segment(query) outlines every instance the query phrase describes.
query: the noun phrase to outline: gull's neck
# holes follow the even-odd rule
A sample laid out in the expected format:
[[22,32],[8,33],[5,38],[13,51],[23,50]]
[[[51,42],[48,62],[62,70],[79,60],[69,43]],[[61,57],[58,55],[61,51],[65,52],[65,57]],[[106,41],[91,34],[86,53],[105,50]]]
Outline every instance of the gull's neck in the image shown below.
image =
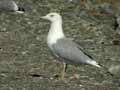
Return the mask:
[[48,44],[52,44],[51,45],[55,43],[56,43],[57,40],[65,37],[63,32],[62,23],[62,19],[52,22],[50,28],[47,39]]

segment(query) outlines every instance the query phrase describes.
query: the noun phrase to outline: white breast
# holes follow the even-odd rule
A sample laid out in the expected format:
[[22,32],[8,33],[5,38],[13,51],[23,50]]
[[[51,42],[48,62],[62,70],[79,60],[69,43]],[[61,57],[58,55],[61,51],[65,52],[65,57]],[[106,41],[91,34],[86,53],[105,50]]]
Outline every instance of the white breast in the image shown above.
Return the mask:
[[51,25],[50,29],[48,33],[47,40],[48,47],[51,48],[53,44],[55,44],[57,41],[58,40],[64,37],[65,37],[63,32],[62,25],[62,19],[60,18],[57,20],[52,22]]
[[57,30],[53,32],[54,31],[50,30],[47,37],[47,43],[49,47],[50,47],[58,41],[56,40],[58,40],[64,37],[64,34],[60,32],[57,31]]

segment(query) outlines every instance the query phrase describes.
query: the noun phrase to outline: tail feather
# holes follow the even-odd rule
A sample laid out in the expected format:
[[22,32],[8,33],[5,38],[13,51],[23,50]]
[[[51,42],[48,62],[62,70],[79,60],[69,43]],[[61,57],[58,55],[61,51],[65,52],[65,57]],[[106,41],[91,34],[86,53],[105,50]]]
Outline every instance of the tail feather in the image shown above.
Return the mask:
[[88,60],[87,63],[91,65],[95,66],[99,68],[102,68],[101,65],[99,65],[96,61],[90,60]]
[[91,65],[95,66],[99,68],[101,68],[108,74],[113,77],[114,75],[108,71],[108,69],[104,66],[99,64],[95,61],[91,60],[88,60],[87,63]]

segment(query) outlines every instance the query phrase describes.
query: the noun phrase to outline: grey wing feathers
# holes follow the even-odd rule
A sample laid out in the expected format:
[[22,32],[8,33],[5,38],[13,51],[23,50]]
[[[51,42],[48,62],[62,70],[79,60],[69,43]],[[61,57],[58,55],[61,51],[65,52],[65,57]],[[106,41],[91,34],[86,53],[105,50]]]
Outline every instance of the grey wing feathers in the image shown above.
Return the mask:
[[86,52],[85,53],[85,49],[84,51],[80,46],[77,47],[86,55],[90,58],[93,59],[93,57]]
[[0,10],[12,10],[10,11],[14,10],[14,8],[15,2],[11,0],[3,0],[1,1],[0,2]]
[[75,43],[72,41],[68,39],[62,39],[58,40],[56,44],[53,45],[53,49],[54,53],[56,53],[59,57],[64,58],[64,62],[74,64],[86,63],[86,59],[87,60],[91,59],[81,50],[80,46]]

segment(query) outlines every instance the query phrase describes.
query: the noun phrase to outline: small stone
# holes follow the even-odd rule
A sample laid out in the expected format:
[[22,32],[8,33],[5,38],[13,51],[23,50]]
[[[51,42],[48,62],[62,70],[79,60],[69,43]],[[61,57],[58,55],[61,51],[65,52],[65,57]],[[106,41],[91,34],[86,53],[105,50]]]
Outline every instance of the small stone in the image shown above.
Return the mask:
[[84,85],[80,84],[79,86],[82,87]]
[[20,52],[22,53],[22,55],[28,54],[26,53],[29,51],[24,51]]
[[79,74],[74,74],[74,75],[69,78],[71,79],[79,79],[80,78]]
[[3,50],[3,48],[0,48],[1,53]]
[[14,88],[10,87],[9,86],[9,90],[14,90]]
[[109,69],[109,72],[112,74],[120,77],[120,65],[113,65],[115,66],[111,66]]
[[50,76],[50,80],[53,80],[55,78],[51,77]]
[[42,37],[38,36],[37,35],[36,40],[40,41],[42,39],[40,38]]
[[29,22],[26,23],[30,25],[33,23],[29,21]]
[[3,73],[1,74],[0,75],[0,76],[5,77],[7,77],[7,75]]
[[7,31],[7,30],[5,27],[0,30],[3,32]]
[[83,90],[87,90],[84,88],[80,89]]

